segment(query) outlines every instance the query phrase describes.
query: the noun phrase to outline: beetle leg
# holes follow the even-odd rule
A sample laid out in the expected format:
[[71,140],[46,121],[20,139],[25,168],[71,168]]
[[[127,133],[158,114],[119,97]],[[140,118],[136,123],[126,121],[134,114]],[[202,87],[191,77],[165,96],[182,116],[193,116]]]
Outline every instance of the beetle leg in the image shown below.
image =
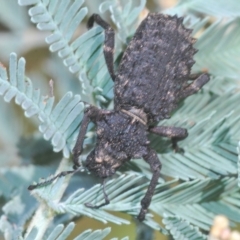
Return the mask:
[[201,89],[210,79],[209,75],[206,73],[201,74],[200,77],[197,73],[195,76],[191,75],[196,78],[195,79],[195,80],[184,89],[183,90],[183,94],[182,92],[181,98],[185,98],[195,93]]
[[90,122],[90,118],[88,112],[84,114],[81,125],[77,139],[77,140],[74,147],[72,152],[73,154],[73,161],[74,165],[73,168],[76,169],[80,166],[78,160],[78,159],[82,152],[84,139],[87,129],[88,125]]
[[156,134],[164,137],[168,137],[171,138],[172,144],[172,146],[175,152],[183,152],[183,150],[178,146],[177,142],[182,140],[186,138],[188,135],[188,133],[186,129],[178,127],[158,126],[150,128],[149,127],[149,131]]
[[92,28],[92,27],[94,23],[95,22],[103,28],[104,28],[105,32],[104,50],[104,54],[107,67],[113,81],[115,80],[114,65],[114,31],[109,24],[102,19],[98,14],[94,14],[89,18],[87,26],[89,29]]
[[89,106],[91,107],[86,108],[81,125],[77,139],[77,140],[74,147],[72,152],[73,154],[73,160],[74,164],[73,168],[76,169],[80,166],[78,160],[78,159],[82,152],[83,148],[83,144],[84,140],[88,125],[91,122],[89,121],[96,122],[96,120],[100,115],[108,113],[109,111],[99,109],[93,106]]
[[109,112],[105,110],[101,110],[93,106],[89,106],[85,111],[85,112],[81,125],[78,137],[74,148],[73,149],[73,157],[74,167],[73,165],[74,170],[66,171],[61,172],[55,176],[43,182],[38,183],[33,185],[28,186],[28,190],[32,190],[39,187],[44,186],[51,184],[54,180],[60,177],[63,177],[69,174],[73,174],[81,170],[79,168],[78,158],[80,155],[82,151],[83,144],[88,125],[90,121],[95,121],[96,119],[99,115],[108,113]]
[[151,170],[153,173],[152,178],[149,185],[146,193],[144,197],[141,201],[141,207],[142,205],[140,212],[138,216],[139,221],[143,221],[144,220],[153,195],[160,175],[161,165],[162,165],[155,151],[151,149],[149,149],[148,154],[144,156],[143,157],[146,162],[150,165]]
[[201,73],[196,73],[189,75],[188,80],[194,80],[198,78],[202,73],[203,75],[202,71]]
[[85,203],[85,206],[91,208],[99,208],[103,206],[107,205],[111,202],[110,201],[106,192],[106,188],[105,190],[106,184],[106,179],[103,179],[102,185],[103,189],[104,196],[105,202],[105,203],[98,205],[94,205],[90,203]]

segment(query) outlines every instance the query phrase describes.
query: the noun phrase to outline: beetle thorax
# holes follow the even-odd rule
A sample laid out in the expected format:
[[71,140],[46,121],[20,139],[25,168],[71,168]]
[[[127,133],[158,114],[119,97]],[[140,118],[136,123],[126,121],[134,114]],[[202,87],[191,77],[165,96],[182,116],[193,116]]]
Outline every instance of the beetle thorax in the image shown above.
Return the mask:
[[[132,111],[112,111],[111,113],[104,115],[96,121],[97,129],[97,141],[95,149],[90,153],[87,159],[86,163],[86,167],[97,175],[101,177],[107,177],[111,175],[123,164],[128,161],[132,158],[139,158],[146,154],[147,152],[146,146],[148,145],[147,132],[147,128],[145,120],[145,116],[135,109],[130,110]],[[139,115],[133,114],[135,113]]]
[[130,116],[134,119],[132,120],[136,120],[140,122],[145,125],[147,125],[147,115],[142,109],[134,108],[136,107],[131,107],[129,110],[121,109],[121,111]]

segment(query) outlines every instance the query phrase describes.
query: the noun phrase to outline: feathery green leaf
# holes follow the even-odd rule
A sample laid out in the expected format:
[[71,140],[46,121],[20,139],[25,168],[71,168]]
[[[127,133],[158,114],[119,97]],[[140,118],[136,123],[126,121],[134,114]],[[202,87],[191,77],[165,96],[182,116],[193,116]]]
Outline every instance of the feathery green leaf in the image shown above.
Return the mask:
[[207,236],[203,235],[198,229],[184,220],[183,220],[178,217],[172,215],[164,214],[164,217],[163,222],[165,225],[167,229],[169,229],[174,239],[179,240],[202,240],[207,239]]
[[226,17],[239,17],[240,15],[240,5],[238,1],[232,0],[231,0],[227,2],[223,0],[217,0],[219,1],[211,0],[206,1],[198,0],[180,0],[177,5],[173,8],[167,10],[166,13],[181,15],[190,14],[204,14],[217,17],[219,18]]

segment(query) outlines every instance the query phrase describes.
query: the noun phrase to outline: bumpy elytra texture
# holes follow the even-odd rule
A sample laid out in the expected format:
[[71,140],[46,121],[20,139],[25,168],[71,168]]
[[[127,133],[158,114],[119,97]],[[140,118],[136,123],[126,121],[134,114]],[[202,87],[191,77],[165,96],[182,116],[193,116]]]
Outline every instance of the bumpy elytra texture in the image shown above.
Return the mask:
[[196,40],[191,37],[192,30],[186,29],[182,23],[183,19],[176,16],[171,16],[160,14],[149,14],[147,18],[140,25],[125,52],[121,61],[115,81],[115,108],[120,109],[129,109],[133,106],[144,110],[148,117],[148,123],[155,122],[167,118],[173,109],[176,108],[178,102],[182,97],[182,91],[186,84],[192,67],[194,63],[193,56],[196,51],[191,44]]

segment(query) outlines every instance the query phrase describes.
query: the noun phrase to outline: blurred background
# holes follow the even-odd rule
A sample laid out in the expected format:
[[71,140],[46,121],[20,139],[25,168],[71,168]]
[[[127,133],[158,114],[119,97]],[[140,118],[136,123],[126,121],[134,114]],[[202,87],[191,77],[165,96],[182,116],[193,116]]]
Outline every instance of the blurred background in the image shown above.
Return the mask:
[[[37,30],[35,25],[31,22],[28,13],[29,7],[25,7],[19,6],[16,0],[0,0],[0,60],[1,64],[8,69],[9,56],[11,52],[15,52],[18,56],[26,58],[26,74],[34,83],[34,87],[40,89],[43,95],[50,96],[53,90],[57,102],[67,91],[71,91],[75,94],[79,94],[81,86],[77,77],[70,73],[56,53],[49,52],[49,45],[45,42],[45,38],[49,35],[49,32]],[[15,183],[13,188],[10,181],[12,174],[7,171],[10,168],[17,172],[21,171],[22,177],[33,174],[24,168],[19,171],[18,166],[24,167],[33,164],[37,165],[40,169],[38,175],[31,176],[31,179],[36,181],[40,177],[42,173],[47,174],[53,173],[62,157],[62,153],[53,152],[51,144],[43,139],[38,130],[39,121],[36,117],[30,118],[26,118],[21,108],[12,101],[8,104],[0,96],[0,167],[3,181],[0,184],[0,193],[5,192],[1,195],[0,202],[1,210],[7,199],[11,199],[18,190]],[[112,230],[106,239],[110,239],[117,236],[120,239],[128,235],[130,239],[142,240],[140,239],[168,240],[172,239],[171,236],[164,235],[158,231],[155,231],[134,220],[130,215],[122,213],[110,212],[115,215],[131,221],[131,225],[118,225],[111,223],[107,224]],[[72,233],[68,238],[69,240],[73,239],[81,232],[89,228],[94,230],[106,228],[106,224],[100,223],[102,222],[86,217],[83,217],[74,219],[77,225]],[[176,5],[177,0],[147,0],[146,6],[140,15],[138,23],[146,16],[148,12],[159,12],[170,8]],[[97,7],[104,1],[96,0],[92,1],[86,0],[84,4],[89,10],[87,17],[82,22],[75,33],[76,37],[87,31],[86,22],[89,16],[93,13],[99,12]],[[85,179],[85,187],[87,188],[98,182],[98,179],[83,174],[82,179]],[[229,231],[229,224],[225,218],[216,224],[223,225],[224,232]],[[25,189],[22,193],[29,197],[29,193],[26,189],[29,183],[29,178],[25,184],[18,187]],[[29,204],[32,209],[29,214],[35,211],[37,203],[33,198]],[[153,220],[161,224],[162,219],[156,215]],[[107,12],[104,17],[115,27]],[[53,80],[53,88],[49,85],[49,80]],[[133,1],[133,3],[138,7],[139,1]],[[16,184],[18,179],[13,179]],[[211,23],[210,17],[207,23]]]

